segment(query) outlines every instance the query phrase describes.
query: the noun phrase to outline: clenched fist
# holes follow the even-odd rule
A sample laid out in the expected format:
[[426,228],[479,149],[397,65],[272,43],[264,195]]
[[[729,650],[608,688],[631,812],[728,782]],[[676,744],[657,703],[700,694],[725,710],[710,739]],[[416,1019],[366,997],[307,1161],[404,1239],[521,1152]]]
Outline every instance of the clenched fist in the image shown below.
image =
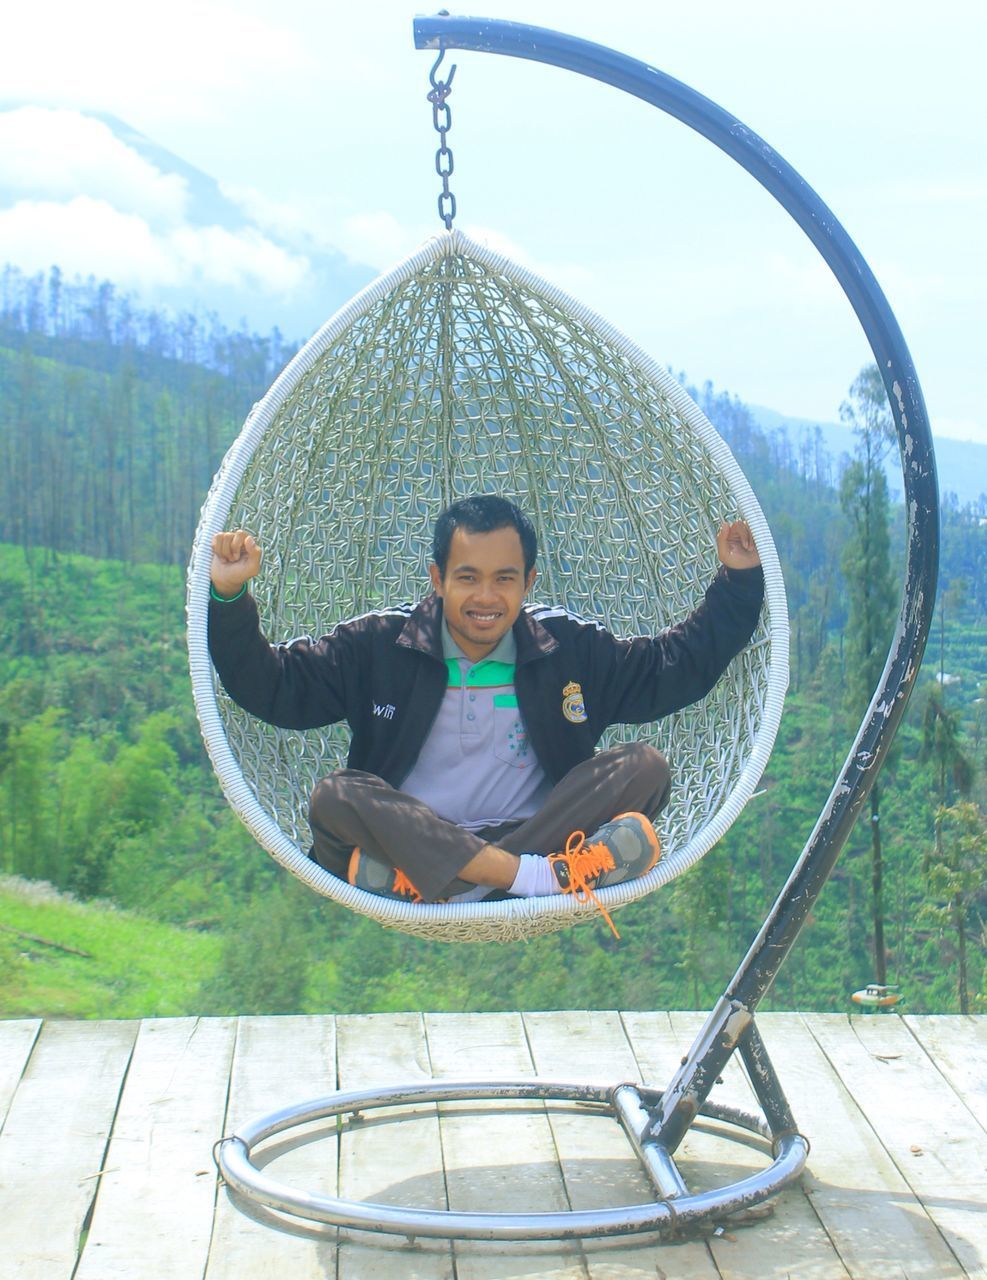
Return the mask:
[[717,552],[722,563],[727,567],[733,569],[746,569],[758,566],[761,562],[752,534],[746,521],[739,520],[731,523],[724,521],[719,530],[717,537]]
[[262,555],[261,550],[252,535],[243,530],[215,534],[212,543],[211,580],[214,590],[218,595],[228,598],[234,597],[248,581],[259,573]]

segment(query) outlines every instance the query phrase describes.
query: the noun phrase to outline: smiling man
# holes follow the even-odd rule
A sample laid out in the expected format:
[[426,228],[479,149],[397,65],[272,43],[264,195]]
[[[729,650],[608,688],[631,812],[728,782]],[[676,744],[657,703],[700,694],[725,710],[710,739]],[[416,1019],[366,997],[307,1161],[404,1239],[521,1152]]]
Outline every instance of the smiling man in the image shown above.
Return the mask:
[[444,540],[435,553],[443,557],[444,568],[434,561],[429,568],[434,592],[443,602],[443,619],[451,637],[474,662],[486,657],[517,620],[525,598],[533,585],[538,571],[532,566],[529,570],[520,534],[515,527],[510,525],[487,532],[475,532],[465,527],[452,527],[449,541]]
[[536,579],[537,539],[531,522],[514,502],[485,494],[456,502],[441,514],[434,528],[430,594],[416,606],[386,609],[340,624],[326,637],[269,645],[246,585],[260,570],[261,550],[242,529],[214,538],[209,633],[210,651],[225,689],[238,704],[271,724],[307,729],[346,720],[353,731],[347,768],[322,778],[311,796],[312,858],[333,873],[369,891],[416,901],[481,898],[494,893],[528,896],[591,890],[647,872],[660,855],[653,822],[667,802],[671,778],[663,755],[643,742],[596,752],[596,743],[610,724],[651,722],[705,696],[754,631],[763,596],[763,577],[754,541],[744,522],[723,523],[716,540],[721,567],[697,610],[660,636],[623,639],[561,608],[525,604]]

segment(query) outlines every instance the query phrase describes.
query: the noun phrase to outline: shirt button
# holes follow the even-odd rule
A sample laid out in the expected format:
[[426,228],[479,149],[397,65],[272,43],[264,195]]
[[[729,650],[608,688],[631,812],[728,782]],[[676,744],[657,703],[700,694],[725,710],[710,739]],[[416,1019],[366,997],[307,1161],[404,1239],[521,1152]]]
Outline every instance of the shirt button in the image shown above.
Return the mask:
[[470,694],[469,697],[469,701],[471,702],[475,702],[476,700],[476,695],[474,694]]
[[475,717],[474,713],[470,712],[467,715],[467,719],[470,721],[474,721]]

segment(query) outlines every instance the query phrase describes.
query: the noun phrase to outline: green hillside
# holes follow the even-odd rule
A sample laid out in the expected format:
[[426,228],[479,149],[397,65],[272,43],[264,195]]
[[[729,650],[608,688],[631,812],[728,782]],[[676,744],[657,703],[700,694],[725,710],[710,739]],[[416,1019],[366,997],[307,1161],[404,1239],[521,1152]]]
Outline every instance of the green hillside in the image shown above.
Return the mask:
[[220,955],[220,939],[185,928],[167,925],[105,903],[81,903],[45,884],[7,877],[0,879],[0,986],[3,990],[2,1015],[6,1017],[75,1017],[122,1018],[195,1014],[202,980],[216,971]]
[[[771,523],[786,579],[792,622],[792,684],[779,741],[759,794],[717,849],[668,889],[621,912],[622,944],[592,924],[510,948],[432,944],[384,930],[306,892],[259,851],[225,804],[206,758],[195,722],[186,667],[182,568],[205,487],[242,414],[269,379],[277,345],[243,335],[211,334],[157,317],[128,315],[122,301],[82,290],[70,325],[44,299],[0,315],[0,780],[0,874],[52,884],[80,901],[49,905],[65,918],[34,919],[22,890],[0,899],[5,980],[0,986],[0,1017],[60,1010],[82,1017],[177,1011],[209,1013],[606,1007],[702,1007],[714,999],[746,950],[812,828],[848,749],[869,694],[848,696],[856,672],[845,561],[852,528],[825,456],[794,455],[786,436],[764,434],[741,403],[706,386],[695,395],[740,458]],[[981,511],[951,505],[943,512],[942,585],[933,636],[895,751],[880,780],[888,980],[902,984],[911,1010],[954,1011],[959,1007],[959,964],[965,950],[971,1000],[984,993],[987,903],[987,524]],[[780,1008],[845,1009],[849,993],[872,978],[870,825],[856,830],[767,1003]],[[937,809],[969,796],[973,835],[963,834],[959,812],[937,830]],[[890,511],[891,568],[902,558],[903,512]],[[92,953],[88,959],[24,940],[25,933]],[[104,957],[80,922],[115,939]]]
[[[77,997],[61,991],[59,1007],[82,1016],[103,1016],[108,1010],[238,1012],[595,1007],[700,1007],[715,996],[754,934],[818,814],[849,741],[850,720],[833,705],[831,690],[840,685],[839,645],[829,644],[811,679],[791,694],[777,748],[759,797],[701,866],[668,889],[621,912],[622,944],[592,925],[509,948],[426,943],[387,931],[305,891],[261,853],[228,810],[205,758],[193,716],[184,655],[181,575],[175,567],[125,564],[0,546],[0,866],[9,874],[51,882],[81,897],[113,900],[133,931],[111,949],[118,959],[146,931],[142,954],[182,978],[159,995],[136,980],[113,1005],[113,979],[90,986],[81,959],[63,972],[79,976]],[[936,778],[922,755],[922,714],[936,680],[934,645],[885,784],[885,847],[891,978],[905,985],[912,1010],[956,1010],[955,944],[951,930],[922,913],[929,897],[921,866],[932,844]],[[847,994],[870,978],[867,831],[858,827],[769,1001],[777,1008],[845,1009]],[[22,900],[3,899],[0,923],[74,946],[82,935],[27,915]],[[985,672],[966,665],[978,655],[958,621],[948,626],[946,650],[970,687]],[[29,1012],[31,995],[8,981],[0,985],[0,1016]],[[984,742],[973,719],[969,739],[982,787]],[[971,939],[974,991],[983,984],[983,944]],[[96,919],[124,919],[100,906]]]

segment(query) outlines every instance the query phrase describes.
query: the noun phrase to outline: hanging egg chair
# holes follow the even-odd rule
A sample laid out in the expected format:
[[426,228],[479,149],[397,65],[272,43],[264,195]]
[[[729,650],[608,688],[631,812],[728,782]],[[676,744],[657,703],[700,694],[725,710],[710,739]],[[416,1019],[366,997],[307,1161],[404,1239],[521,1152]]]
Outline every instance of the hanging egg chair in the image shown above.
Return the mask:
[[212,536],[225,528],[248,528],[265,550],[264,570],[251,585],[266,634],[273,639],[328,632],[338,621],[427,595],[428,540],[436,517],[449,502],[472,493],[501,492],[530,512],[540,539],[538,598],[604,624],[617,635],[656,634],[695,609],[718,566],[714,537],[723,517],[748,521],[765,569],[765,603],[755,637],[704,701],[650,726],[610,730],[605,743],[632,736],[660,746],[672,765],[673,793],[659,824],[664,856],[648,875],[598,892],[608,912],[651,892],[695,862],[720,839],[755,790],[777,732],[788,674],[787,611],[778,559],[762,511],[729,449],[683,388],[647,354],[592,311],[536,275],[455,229],[434,238],[370,285],[323,326],[254,407],[211,486],[196,535],[188,580],[189,646],[195,703],[208,751],[230,804],[267,851],[313,889],[358,912],[422,936],[456,940],[511,939],[544,932],[593,915],[597,908],[570,895],[455,904],[417,904],[382,898],[341,881],[309,859],[308,798],[319,777],[346,764],[346,726],[310,731],[276,729],[239,710],[219,688],[208,654],[206,634]]
[[[305,734],[268,729],[231,707],[215,684],[205,642],[211,537],[222,527],[245,524],[269,550],[267,569],[256,589],[268,633],[283,636],[423,592],[427,532],[440,508],[465,493],[494,489],[516,499],[533,514],[542,545],[540,582],[549,599],[631,635],[657,632],[693,608],[715,569],[712,540],[723,515],[742,515],[752,528],[765,570],[765,605],[753,639],[704,701],[642,732],[669,755],[676,790],[660,822],[665,854],[649,875],[598,892],[608,911],[656,888],[693,863],[721,837],[753,793],[777,731],[788,668],[786,609],[777,556],[756,499],[720,437],[671,377],[607,323],[538,277],[452,230],[445,95],[432,70],[446,232],[371,285],[314,337],[256,407],[218,475],[203,512],[189,575],[189,639],[196,701],[206,741],[228,797],[266,849],[314,888],[385,923],[444,939],[526,936],[584,918],[593,907],[570,896],[425,906],[377,898],[341,883],[306,859],[305,801],[314,780],[343,761],[339,731]],[[896,321],[867,265],[829,208],[766,142],[714,103],[650,66],[575,37],[514,23],[443,14],[414,23],[419,48],[460,47],[549,63],[614,85],[683,120],[735,159],[776,197],[818,248],[849,297],[882,373],[898,435],[908,518],[906,571],[898,623],[885,667],[845,763],[798,859],[752,945],[665,1089],[534,1080],[510,1082],[432,1081],[332,1094],[242,1125],[217,1143],[216,1162],[231,1189],[281,1214],[361,1230],[427,1238],[523,1241],[656,1231],[672,1235],[758,1204],[798,1177],[808,1152],[756,1024],[755,1014],[815,904],[889,750],[920,666],[931,623],[938,559],[938,504],[931,431],[915,369]],[[299,1125],[383,1107],[478,1099],[536,1099],[600,1105],[620,1124],[656,1192],[653,1203],[557,1213],[467,1213],[339,1199],[279,1182],[253,1160],[254,1147]],[[732,1140],[770,1142],[771,1165],[730,1184],[692,1191],[673,1157],[699,1115],[714,1120]],[[735,1052],[741,1056],[762,1116],[712,1102],[710,1091]]]

